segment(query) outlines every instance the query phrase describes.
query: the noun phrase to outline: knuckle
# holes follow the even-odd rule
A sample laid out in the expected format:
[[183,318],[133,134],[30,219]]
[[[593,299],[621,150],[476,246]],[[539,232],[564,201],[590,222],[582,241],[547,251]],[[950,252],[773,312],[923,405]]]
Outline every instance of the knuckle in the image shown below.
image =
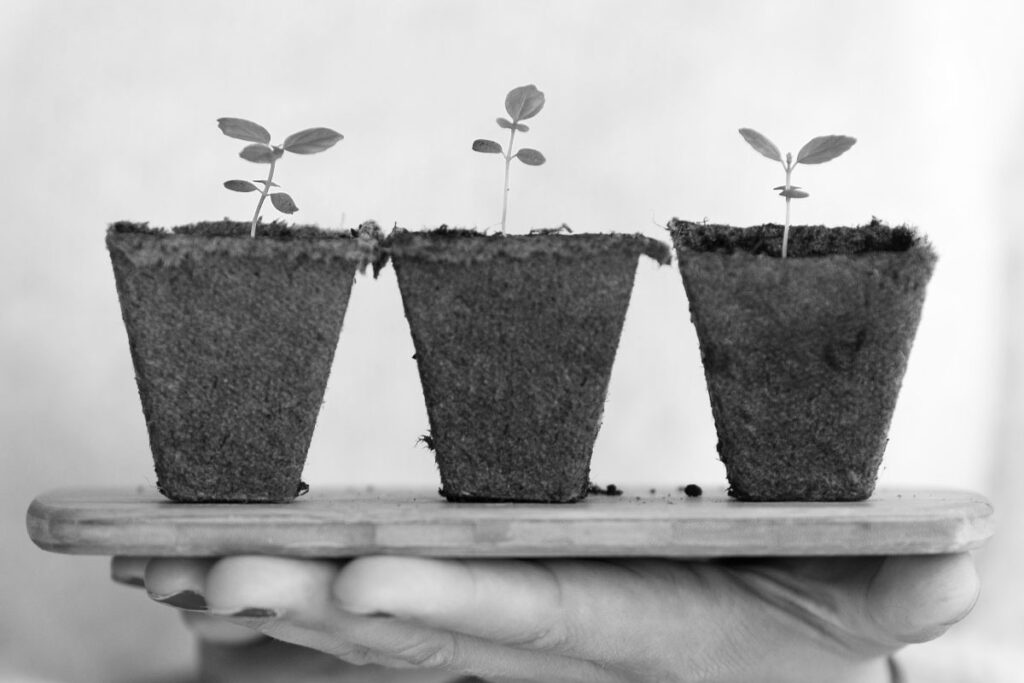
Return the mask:
[[564,651],[575,641],[567,624],[563,621],[556,621],[539,627],[525,638],[518,645],[546,651]]
[[457,659],[457,642],[455,636],[449,633],[445,633],[431,639],[414,643],[402,648],[394,653],[396,657],[417,667],[432,669],[444,669],[453,666]]

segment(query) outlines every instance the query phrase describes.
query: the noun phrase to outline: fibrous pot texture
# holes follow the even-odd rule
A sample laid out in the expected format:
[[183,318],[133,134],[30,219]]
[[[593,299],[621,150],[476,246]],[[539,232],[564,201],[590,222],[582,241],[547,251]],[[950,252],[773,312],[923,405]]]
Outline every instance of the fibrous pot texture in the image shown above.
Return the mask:
[[888,439],[888,432],[936,257],[929,243],[906,227],[891,228],[876,221],[858,228],[791,227],[787,259],[780,258],[783,227],[776,224],[745,228],[676,221],[669,223],[692,318],[697,332],[718,438],[718,453],[726,467],[731,495],[743,500],[846,501],[867,499],[872,493]]
[[441,474],[441,494],[452,501],[506,501],[573,502],[587,495],[590,462],[639,256],[645,253],[665,263],[669,257],[669,247],[646,237],[608,234],[585,235],[485,236],[456,230],[425,233],[398,232],[392,236],[387,250],[393,259],[412,336],[430,424],[429,438]]
[[286,228],[277,224],[261,225],[257,238],[249,238],[249,224],[222,222],[180,227],[168,232],[133,223],[116,223],[108,229],[107,240],[156,471],[158,488],[166,497],[183,502],[286,502],[305,489],[300,477],[322,399],[356,270],[372,256],[373,245],[349,235],[310,228]]

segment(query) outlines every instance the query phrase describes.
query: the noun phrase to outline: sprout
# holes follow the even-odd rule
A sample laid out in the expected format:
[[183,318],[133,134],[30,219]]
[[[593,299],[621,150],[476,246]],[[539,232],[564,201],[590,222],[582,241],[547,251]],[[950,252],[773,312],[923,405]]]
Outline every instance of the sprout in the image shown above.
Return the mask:
[[473,142],[472,149],[477,152],[498,154],[502,155],[505,161],[504,189],[501,224],[502,234],[506,231],[510,165],[512,158],[518,158],[522,163],[533,166],[539,166],[547,161],[542,153],[537,150],[523,147],[513,154],[512,147],[516,132],[527,132],[530,127],[519,122],[532,117],[543,109],[545,101],[544,94],[533,85],[526,85],[514,89],[506,95],[505,108],[511,120],[501,117],[496,120],[499,127],[511,130],[506,152],[498,142],[486,139],[478,139]]
[[328,149],[344,137],[332,129],[322,127],[306,129],[288,136],[281,145],[270,145],[271,134],[260,125],[247,120],[235,118],[220,118],[217,125],[226,136],[251,142],[238,155],[249,162],[270,164],[267,179],[250,181],[235,179],[224,182],[225,188],[238,192],[261,191],[251,225],[251,237],[256,237],[256,228],[264,202],[269,195],[275,209],[286,214],[293,214],[298,208],[290,195],[283,192],[269,192],[272,187],[279,187],[273,180],[276,163],[285,151],[297,154],[315,154]]
[[784,162],[777,146],[761,133],[748,128],[742,128],[738,131],[743,137],[757,152],[770,159],[781,163],[786,174],[784,185],[773,188],[786,199],[786,211],[781,256],[786,259],[790,220],[790,200],[796,198],[806,198],[810,194],[796,186],[790,183],[792,171],[798,163],[811,164],[820,164],[831,160],[841,155],[851,148],[856,142],[856,138],[840,135],[816,136],[802,147],[794,161],[791,153],[787,153]]

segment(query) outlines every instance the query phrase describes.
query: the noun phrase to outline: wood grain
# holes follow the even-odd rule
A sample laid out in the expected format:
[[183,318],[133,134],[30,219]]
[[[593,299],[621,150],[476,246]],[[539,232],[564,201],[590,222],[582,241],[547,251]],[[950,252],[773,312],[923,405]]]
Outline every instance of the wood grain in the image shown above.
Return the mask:
[[38,496],[28,510],[27,521],[30,538],[43,549],[61,553],[101,555],[208,556],[249,553],[310,557],[347,557],[378,553],[449,557],[722,557],[929,554],[968,550],[981,546],[994,532],[993,509],[980,494],[953,490],[878,490],[870,500],[857,503],[749,503],[730,500],[720,488],[695,499],[673,489],[636,488],[620,496],[593,496],[571,505],[447,503],[432,490],[356,489],[318,489],[290,504],[222,505],[171,503],[154,491],[125,489],[64,489]]

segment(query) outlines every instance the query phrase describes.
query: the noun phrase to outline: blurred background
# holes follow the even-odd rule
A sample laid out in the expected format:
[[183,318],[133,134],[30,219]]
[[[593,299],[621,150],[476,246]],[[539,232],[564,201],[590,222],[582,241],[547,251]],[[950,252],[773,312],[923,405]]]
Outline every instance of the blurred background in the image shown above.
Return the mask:
[[[189,668],[194,645],[174,613],[108,581],[106,559],[45,554],[26,538],[24,514],[34,495],[60,486],[154,485],[145,428],[103,237],[108,222],[124,219],[164,226],[251,214],[252,197],[225,191],[221,181],[255,172],[215,124],[222,115],[252,119],[270,129],[276,143],[300,128],[328,125],[346,138],[321,156],[284,158],[275,177],[301,207],[294,220],[337,229],[374,218],[382,227],[495,226],[500,218],[502,167],[498,158],[470,152],[472,139],[502,136],[494,121],[510,88],[534,82],[548,99],[521,142],[545,153],[547,165],[513,167],[510,230],[568,224],[576,231],[635,231],[668,240],[663,225],[672,217],[745,225],[782,221],[781,169],[746,146],[736,129],[752,126],[792,152],[816,134],[853,134],[860,142],[839,161],[796,169],[793,180],[812,195],[794,206],[794,222],[854,226],[872,218],[915,225],[932,240],[940,257],[892,426],[880,486],[954,486],[982,491],[996,503],[1003,532],[978,555],[986,591],[974,615],[949,635],[977,653],[1024,645],[1024,591],[1012,586],[1024,557],[1020,488],[1024,375],[1018,355],[1024,337],[1018,321],[1024,188],[1024,47],[1018,37],[1024,6],[1015,1],[857,0],[829,3],[812,0],[521,0],[515,3],[449,0],[39,2],[0,2],[0,203],[6,224],[0,271],[0,680],[145,681]],[[643,262],[639,270],[592,465],[593,481],[620,485],[724,483],[699,355],[678,270]],[[438,485],[432,455],[416,442],[427,420],[394,273],[358,278],[304,476],[312,484]]]

